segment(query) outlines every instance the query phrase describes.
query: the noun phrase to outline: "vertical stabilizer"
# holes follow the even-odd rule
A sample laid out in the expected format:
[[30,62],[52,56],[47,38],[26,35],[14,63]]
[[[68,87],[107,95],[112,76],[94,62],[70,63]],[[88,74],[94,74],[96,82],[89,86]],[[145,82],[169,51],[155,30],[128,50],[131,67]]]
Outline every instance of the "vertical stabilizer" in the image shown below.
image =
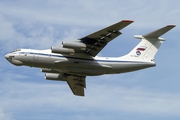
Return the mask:
[[136,35],[133,37],[140,39],[141,39],[141,41],[130,53],[125,56],[130,57],[134,57],[144,59],[148,59],[153,60],[159,48],[163,42],[164,40],[165,39],[159,37],[164,34],[168,31],[175,27],[175,25],[169,25],[164,27],[149,33],[142,35]]

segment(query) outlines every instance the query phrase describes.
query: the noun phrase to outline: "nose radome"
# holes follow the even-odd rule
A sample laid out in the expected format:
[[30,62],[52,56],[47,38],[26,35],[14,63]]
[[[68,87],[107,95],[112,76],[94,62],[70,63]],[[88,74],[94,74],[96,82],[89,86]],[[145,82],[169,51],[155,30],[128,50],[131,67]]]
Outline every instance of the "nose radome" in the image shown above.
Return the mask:
[[5,58],[8,59],[9,57],[8,53],[7,55],[6,53]]

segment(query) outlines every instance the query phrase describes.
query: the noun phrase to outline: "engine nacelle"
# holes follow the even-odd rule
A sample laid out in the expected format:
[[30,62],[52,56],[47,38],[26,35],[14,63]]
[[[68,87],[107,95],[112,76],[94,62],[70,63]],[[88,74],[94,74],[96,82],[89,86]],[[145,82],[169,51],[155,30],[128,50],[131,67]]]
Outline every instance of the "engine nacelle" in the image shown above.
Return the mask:
[[41,71],[41,72],[52,73],[59,73],[59,71],[46,68],[42,68]]
[[66,42],[68,41],[64,42],[63,40],[62,44],[64,48],[68,48],[77,49],[85,50],[86,48],[86,44],[78,42]]
[[74,52],[74,49],[65,48],[57,47],[51,47],[51,49],[52,53],[56,53],[65,54],[74,54],[75,50]]
[[49,80],[62,81],[66,81],[66,77],[61,74],[51,73],[46,73],[45,75],[45,79]]

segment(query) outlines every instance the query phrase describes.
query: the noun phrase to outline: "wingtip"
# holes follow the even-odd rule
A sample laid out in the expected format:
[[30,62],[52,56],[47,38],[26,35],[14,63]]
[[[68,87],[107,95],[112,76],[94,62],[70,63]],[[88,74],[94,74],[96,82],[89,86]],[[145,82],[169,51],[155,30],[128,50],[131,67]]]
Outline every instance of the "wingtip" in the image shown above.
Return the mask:
[[167,25],[167,27],[176,27],[176,25],[170,24],[172,25]]
[[121,20],[124,22],[135,22],[132,20]]

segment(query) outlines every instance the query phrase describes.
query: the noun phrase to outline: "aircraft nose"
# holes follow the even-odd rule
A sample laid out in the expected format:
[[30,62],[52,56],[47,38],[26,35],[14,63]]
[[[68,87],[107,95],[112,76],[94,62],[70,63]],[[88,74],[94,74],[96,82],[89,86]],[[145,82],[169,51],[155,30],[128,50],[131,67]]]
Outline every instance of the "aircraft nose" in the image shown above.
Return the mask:
[[9,54],[6,54],[5,57],[7,60],[9,58]]

